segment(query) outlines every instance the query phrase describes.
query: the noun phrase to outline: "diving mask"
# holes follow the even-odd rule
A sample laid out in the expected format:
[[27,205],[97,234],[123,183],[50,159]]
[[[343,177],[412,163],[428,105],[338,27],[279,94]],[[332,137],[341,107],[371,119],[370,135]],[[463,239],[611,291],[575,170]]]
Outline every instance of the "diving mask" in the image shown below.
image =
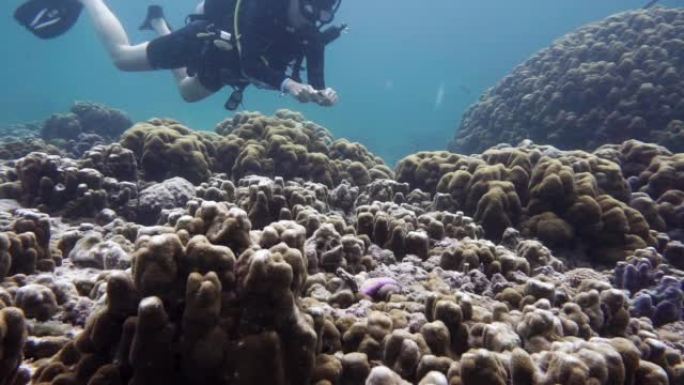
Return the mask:
[[336,13],[340,6],[342,0],[300,0],[300,10],[301,12],[307,20],[320,26],[328,24],[332,22]]

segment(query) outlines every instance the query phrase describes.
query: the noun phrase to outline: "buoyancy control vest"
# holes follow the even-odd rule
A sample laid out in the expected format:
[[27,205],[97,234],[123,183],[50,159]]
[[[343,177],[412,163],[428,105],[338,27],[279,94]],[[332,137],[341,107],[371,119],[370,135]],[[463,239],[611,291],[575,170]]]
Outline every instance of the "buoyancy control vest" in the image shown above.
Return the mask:
[[[233,87],[233,91],[224,106],[228,110],[234,111],[241,105],[244,91],[250,83],[239,67],[240,55],[236,38],[239,32],[235,30],[237,26],[236,15],[237,17],[241,3],[251,0],[204,0],[204,13],[200,15],[194,14],[188,16],[188,20],[204,20],[210,22],[208,31],[210,35],[206,46],[207,56],[217,49],[232,52],[236,58],[235,68],[222,70],[229,75],[224,77],[223,84]],[[343,24],[338,26],[331,26],[322,31],[315,28],[310,32],[312,39],[326,46],[339,38],[347,26]],[[301,83],[301,72],[306,53],[302,52],[292,64],[289,77]],[[209,63],[202,63],[199,65],[206,65]],[[203,57],[199,60],[205,61]]]
[[186,19],[186,23],[197,22],[202,22],[206,24],[206,30],[196,37],[204,41],[202,52],[187,68],[188,75],[193,76],[201,74],[205,77],[209,76],[215,79],[218,83],[232,87],[233,91],[224,106],[228,110],[236,110],[242,102],[242,95],[245,88],[249,85],[249,81],[244,76],[241,71],[239,53],[235,48],[236,44],[233,28],[233,22],[238,0],[204,0],[203,14],[190,14]]

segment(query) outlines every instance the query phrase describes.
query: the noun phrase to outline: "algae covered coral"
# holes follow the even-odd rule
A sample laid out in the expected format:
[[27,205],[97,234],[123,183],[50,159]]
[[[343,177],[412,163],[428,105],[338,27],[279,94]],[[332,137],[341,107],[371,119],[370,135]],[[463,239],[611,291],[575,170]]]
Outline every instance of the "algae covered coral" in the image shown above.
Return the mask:
[[36,152],[2,165],[0,243],[0,383],[5,384],[345,384],[683,384],[684,322],[684,236],[682,230],[682,158],[661,146],[634,141],[604,146],[594,152],[562,151],[547,145],[497,146],[474,156],[435,151],[409,155],[393,170],[360,144],[334,139],[327,130],[288,110],[269,116],[245,112],[219,124],[215,133],[194,131],[172,120],[155,119],[134,125],[115,142],[95,145],[76,159]]

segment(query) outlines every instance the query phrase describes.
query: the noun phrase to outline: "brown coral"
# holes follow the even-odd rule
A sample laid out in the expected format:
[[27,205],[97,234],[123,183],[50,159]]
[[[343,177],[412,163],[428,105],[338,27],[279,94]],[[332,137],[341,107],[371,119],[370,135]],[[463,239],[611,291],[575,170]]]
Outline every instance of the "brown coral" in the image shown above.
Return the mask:
[[177,175],[194,182],[198,183],[205,180],[209,177],[214,147],[213,142],[217,139],[206,133],[195,133],[176,122],[161,120],[153,120],[147,123],[139,123],[124,133],[121,139],[121,145],[134,152],[146,179],[161,181]]

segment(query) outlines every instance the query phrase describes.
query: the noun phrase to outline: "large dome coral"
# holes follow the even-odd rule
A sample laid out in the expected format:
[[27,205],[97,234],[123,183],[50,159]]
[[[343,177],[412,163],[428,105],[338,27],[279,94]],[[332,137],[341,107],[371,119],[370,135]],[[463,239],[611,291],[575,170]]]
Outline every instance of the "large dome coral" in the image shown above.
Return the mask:
[[518,67],[493,88],[489,90],[466,113],[450,149],[461,152],[480,152],[491,146],[501,142],[515,143],[528,138],[538,143],[551,144],[564,149],[594,149],[604,143],[619,143],[630,138],[659,143],[675,151],[684,151],[684,37],[684,10],[657,8],[646,11],[634,11],[618,14],[601,21],[581,28],[557,41]]

